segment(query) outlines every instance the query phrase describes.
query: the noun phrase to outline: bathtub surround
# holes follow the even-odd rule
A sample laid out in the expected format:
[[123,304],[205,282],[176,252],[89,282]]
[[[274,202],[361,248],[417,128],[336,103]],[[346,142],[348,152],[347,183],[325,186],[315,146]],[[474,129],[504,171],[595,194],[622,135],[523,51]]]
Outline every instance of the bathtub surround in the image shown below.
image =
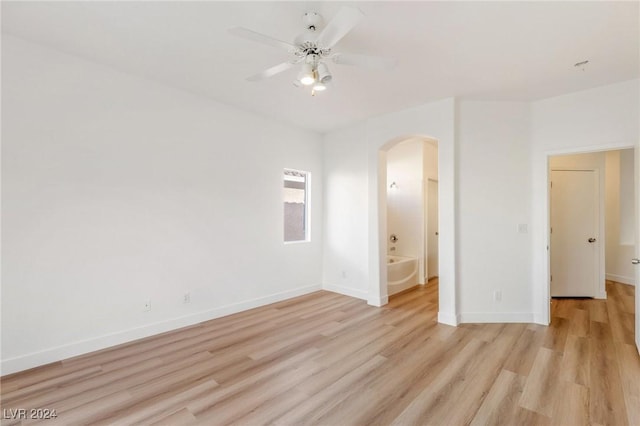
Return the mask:
[[389,255],[387,258],[387,287],[388,295],[390,296],[413,287],[420,284],[418,279],[419,265],[417,257],[397,256]]

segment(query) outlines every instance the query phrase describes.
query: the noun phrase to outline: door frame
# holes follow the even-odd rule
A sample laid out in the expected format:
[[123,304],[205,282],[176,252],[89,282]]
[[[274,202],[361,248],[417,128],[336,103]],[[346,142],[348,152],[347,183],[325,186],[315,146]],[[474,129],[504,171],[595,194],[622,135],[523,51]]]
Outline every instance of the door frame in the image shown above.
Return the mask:
[[[605,264],[606,256],[605,250],[607,248],[605,243],[606,239],[605,230],[606,226],[605,217],[605,181],[604,183],[605,173],[602,174],[599,167],[571,167],[557,166],[553,167],[549,166],[549,182],[551,182],[551,173],[554,171],[585,171],[594,172],[594,177],[596,184],[596,189],[595,198],[598,218],[596,226],[597,232],[596,238],[598,243],[598,262],[596,272],[595,288],[592,289],[592,297],[599,299],[607,299],[605,279],[606,281],[606,276]],[[548,252],[549,262],[549,275],[551,278],[551,253],[552,249],[551,242],[551,232],[549,232]],[[548,208],[549,220],[549,231],[551,226],[551,188],[548,184],[549,198]],[[551,295],[551,287],[549,290]]]
[[[636,227],[635,252],[635,258],[640,258],[640,142],[635,148],[635,156],[634,167],[635,176],[636,213],[635,211],[636,219],[635,223]],[[640,265],[635,265],[635,337],[636,349],[640,355]]]
[[[439,183],[438,179],[429,178],[425,180],[425,215],[425,228],[424,232],[426,237],[425,236],[424,258],[425,266],[424,270],[425,274],[424,278],[425,282],[428,282],[430,278],[437,276],[432,274],[429,267],[428,263],[429,250],[430,238],[434,238],[429,232],[429,226],[432,225],[429,218],[430,212],[431,207],[429,201],[429,197],[431,196],[431,192],[430,183],[432,182],[438,185],[438,193],[439,191]],[[439,213],[439,207],[436,211],[436,217]],[[439,201],[437,197],[436,196],[436,201]],[[436,241],[436,246],[438,245]]]
[[387,286],[387,267],[386,260],[387,252],[386,195],[386,152],[397,143],[415,137],[427,139],[437,144],[438,150],[438,170],[439,192],[438,212],[439,220],[439,277],[437,322],[457,327],[460,321],[457,311],[456,276],[456,266],[455,207],[456,203],[455,190],[455,145],[453,136],[446,133],[442,138],[430,136],[426,133],[411,133],[389,139],[383,135],[389,131],[385,129],[381,136],[377,135],[370,146],[369,155],[369,230],[369,289],[367,303],[373,306],[382,306],[388,303]]
[[[550,304],[551,300],[550,293],[550,236],[549,232],[550,216],[550,211],[549,207],[550,199],[549,183],[550,175],[550,158],[554,156],[563,155],[593,153],[632,148],[640,151],[640,145],[634,141],[625,143],[612,143],[589,147],[582,147],[549,151],[545,151],[543,156],[539,157],[539,161],[544,161],[544,165],[541,163],[535,163],[544,168],[544,182],[539,181],[544,189],[543,200],[543,204],[538,211],[537,216],[540,227],[536,232],[542,237],[543,244],[533,248],[538,253],[544,252],[541,258],[542,262],[541,268],[546,272],[546,279],[537,279],[534,288],[534,296],[536,307],[534,316],[536,323],[550,325],[551,315]],[[637,192],[640,185],[640,175],[636,166],[636,179],[635,183]],[[636,292],[636,302],[639,306],[640,290]],[[640,252],[639,241],[636,245],[636,253]],[[640,289],[640,286],[636,286],[636,290]],[[536,293],[541,290],[543,293]],[[636,315],[637,320],[640,315]],[[542,178],[539,174],[538,179]]]

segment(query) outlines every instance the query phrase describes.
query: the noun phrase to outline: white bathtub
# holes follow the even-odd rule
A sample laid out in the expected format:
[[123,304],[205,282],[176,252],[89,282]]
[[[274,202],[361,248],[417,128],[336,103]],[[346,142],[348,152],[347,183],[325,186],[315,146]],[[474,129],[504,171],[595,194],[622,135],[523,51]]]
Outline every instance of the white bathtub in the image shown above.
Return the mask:
[[399,292],[417,285],[417,281],[418,263],[417,258],[409,257],[387,255],[387,275],[388,295],[392,295]]

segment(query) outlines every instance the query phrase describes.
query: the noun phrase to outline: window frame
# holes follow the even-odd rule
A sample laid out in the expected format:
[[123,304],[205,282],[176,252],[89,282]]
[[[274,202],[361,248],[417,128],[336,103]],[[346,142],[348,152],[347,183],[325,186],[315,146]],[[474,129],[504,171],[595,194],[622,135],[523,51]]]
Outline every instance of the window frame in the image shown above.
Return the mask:
[[282,200],[281,199],[282,205],[283,228],[282,237],[285,245],[292,244],[306,243],[311,242],[311,211],[310,207],[311,199],[311,172],[303,170],[285,167],[282,172],[283,180],[283,184],[282,189],[287,188],[283,185],[286,180],[286,172],[292,172],[302,174],[304,174],[304,181],[305,185],[304,192],[304,210],[303,214],[304,226],[304,239],[287,241],[285,236],[286,222],[287,219],[285,211],[285,203],[284,196]]

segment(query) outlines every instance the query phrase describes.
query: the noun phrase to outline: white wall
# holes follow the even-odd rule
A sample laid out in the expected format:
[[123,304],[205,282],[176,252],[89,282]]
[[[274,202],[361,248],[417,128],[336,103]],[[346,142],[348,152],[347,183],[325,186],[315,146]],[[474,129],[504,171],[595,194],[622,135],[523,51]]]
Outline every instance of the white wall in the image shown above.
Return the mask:
[[327,134],[324,139],[324,187],[325,191],[323,269],[323,288],[343,294],[364,299],[368,299],[368,284],[369,280],[368,259],[369,242],[368,227],[368,163],[365,134],[366,128],[364,124],[356,124],[351,127]]
[[[11,372],[318,289],[322,280],[322,148],[320,135],[289,127],[201,98],[3,35],[2,46],[2,144],[2,223],[2,374]],[[282,170],[288,167],[312,172],[311,243],[283,245]],[[191,292],[191,304],[182,304],[183,293]],[[142,312],[145,299],[150,298],[152,311]]]
[[[387,232],[386,236],[389,254],[412,257],[422,257],[424,244],[423,229],[424,225],[423,180],[423,146],[425,142],[419,139],[412,139],[396,145],[387,152],[387,179],[386,184],[387,206]],[[395,234],[399,239],[395,244],[389,240],[391,234]],[[397,188],[390,189],[391,182],[396,182]],[[395,252],[390,250],[391,246],[396,248]]]
[[620,151],[620,168],[619,172],[620,176],[620,234],[619,236],[621,244],[628,245],[634,244],[635,218],[635,203],[634,178],[635,174],[634,153],[632,149],[628,149]]
[[[530,225],[530,219],[529,120],[530,112],[528,103],[500,102],[460,101],[457,110],[457,176],[458,187],[457,274],[459,285],[461,322],[529,322],[533,320],[530,296],[531,289],[530,266],[530,233],[519,232],[519,225]],[[494,291],[501,291],[501,301],[494,300]]]
[[424,147],[424,163],[423,167],[424,175],[424,179],[427,180],[427,179],[438,180],[438,148],[436,144],[431,142],[425,142]]
[[[606,207],[606,266],[605,270],[607,279],[632,285],[634,284],[634,268],[630,261],[634,256],[635,251],[634,234],[634,205],[635,200],[633,174],[633,150],[606,151],[605,183],[606,189],[605,199]],[[629,165],[628,157],[632,160]]]
[[[422,279],[426,284],[431,276],[431,278],[438,276],[438,242],[439,238],[435,234],[437,227],[438,210],[437,201],[430,206],[430,199],[429,190],[435,188],[429,184],[429,180],[438,182],[438,151],[437,144],[432,141],[426,141],[423,146],[424,152],[423,158],[424,201],[425,222],[424,225],[425,232],[424,269]],[[434,223],[430,225],[429,220],[433,220]],[[430,227],[433,227],[430,234]],[[437,192],[435,196],[437,200]],[[430,241],[432,238],[434,242]]]
[[548,157],[551,155],[627,148],[640,145],[638,122],[640,81],[638,79],[533,102],[531,106],[531,143],[532,185],[531,203],[533,216],[531,229],[532,237],[532,263],[533,297],[536,317],[536,321],[546,324],[549,320],[549,296],[548,227],[548,192],[547,183]]

